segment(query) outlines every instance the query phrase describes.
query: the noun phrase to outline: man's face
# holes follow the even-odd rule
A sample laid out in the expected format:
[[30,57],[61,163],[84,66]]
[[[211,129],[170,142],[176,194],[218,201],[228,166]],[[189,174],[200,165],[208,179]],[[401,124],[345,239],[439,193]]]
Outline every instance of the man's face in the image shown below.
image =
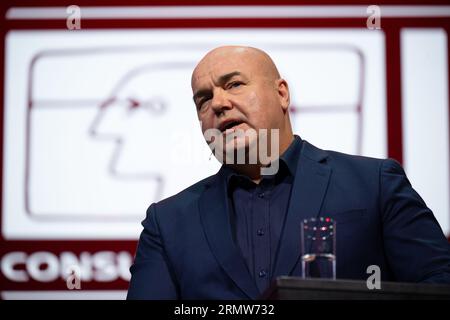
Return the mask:
[[[219,129],[224,137],[236,130],[243,130],[254,129],[258,134],[260,129],[278,129],[282,126],[283,118],[282,98],[279,93],[279,85],[280,81],[268,64],[265,58],[259,53],[240,48],[222,49],[211,52],[202,60],[194,71],[192,78],[192,88],[198,116],[201,123],[203,133],[209,129]],[[247,147],[255,142],[248,138],[241,142]],[[240,144],[231,142],[233,145],[227,145],[226,149]]]

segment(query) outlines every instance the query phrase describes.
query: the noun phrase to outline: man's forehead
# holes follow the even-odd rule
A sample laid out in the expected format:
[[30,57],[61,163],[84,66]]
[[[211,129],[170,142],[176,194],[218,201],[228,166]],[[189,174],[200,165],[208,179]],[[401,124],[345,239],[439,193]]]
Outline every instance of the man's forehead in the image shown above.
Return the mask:
[[243,77],[247,77],[247,70],[238,66],[221,67],[213,66],[210,69],[206,68],[199,69],[194,72],[192,79],[192,87],[193,89],[201,87],[208,87],[211,85],[221,84],[224,79],[228,80],[232,78],[241,76]]
[[236,76],[244,76],[247,74],[247,70],[238,66],[231,66],[228,68],[217,68],[213,67],[209,69],[200,69],[196,71],[193,75],[193,81],[198,82],[203,80],[217,82],[225,76],[229,75]]
[[279,78],[279,74],[277,69],[270,57],[264,51],[250,47],[226,46],[214,49],[205,55],[194,70],[192,75],[191,84],[192,88],[200,86],[205,86],[209,82],[214,82],[224,75],[237,71],[242,75],[248,78],[252,78],[258,75],[271,78]]
[[[206,57],[200,61],[196,68],[194,72],[199,74],[199,76],[207,74],[209,75],[216,74],[224,72],[229,72],[238,69],[242,69],[249,66],[249,61],[251,65],[251,61],[245,57],[237,57],[234,55],[225,56],[221,55],[220,56]],[[244,63],[245,60],[248,63]]]
[[254,73],[252,65],[249,63],[246,64],[241,61],[224,61],[223,63],[219,62],[215,63],[201,63],[197,66],[192,75],[192,86],[196,86],[202,83],[209,82],[217,83],[220,79],[227,75],[232,74],[235,76],[241,76],[248,77]]

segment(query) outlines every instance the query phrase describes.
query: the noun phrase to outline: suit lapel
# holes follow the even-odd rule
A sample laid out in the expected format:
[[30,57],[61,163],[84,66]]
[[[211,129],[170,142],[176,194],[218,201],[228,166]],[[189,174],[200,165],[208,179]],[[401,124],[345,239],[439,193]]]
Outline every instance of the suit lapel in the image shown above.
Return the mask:
[[199,200],[199,205],[200,215],[206,237],[213,253],[223,269],[238,287],[251,299],[256,299],[260,294],[248,270],[245,262],[238,248],[233,241],[232,232],[229,216],[228,202],[226,188],[226,180],[224,176],[223,167],[215,177],[215,181],[204,191]]
[[274,272],[274,276],[288,275],[292,272],[300,257],[300,223],[302,219],[318,216],[326,192],[331,172],[330,166],[320,162],[328,156],[325,151],[316,148],[303,140],[303,145],[297,166],[296,175],[292,189],[289,206],[280,243]]

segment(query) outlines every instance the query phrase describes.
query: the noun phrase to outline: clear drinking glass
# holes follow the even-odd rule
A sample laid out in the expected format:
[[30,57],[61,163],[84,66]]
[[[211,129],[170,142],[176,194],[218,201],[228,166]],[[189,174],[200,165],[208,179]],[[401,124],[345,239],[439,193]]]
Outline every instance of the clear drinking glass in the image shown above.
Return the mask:
[[336,280],[336,224],[333,219],[326,217],[318,217],[314,218],[304,219],[301,223],[301,244],[302,276],[304,279],[309,278],[326,278]]

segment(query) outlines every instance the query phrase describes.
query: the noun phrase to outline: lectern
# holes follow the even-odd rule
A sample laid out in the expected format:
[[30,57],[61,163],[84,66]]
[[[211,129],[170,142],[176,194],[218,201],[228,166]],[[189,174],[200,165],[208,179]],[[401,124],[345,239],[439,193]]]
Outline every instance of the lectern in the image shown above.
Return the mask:
[[366,281],[344,280],[304,279],[296,277],[277,277],[267,291],[262,295],[262,299],[279,300],[340,300],[344,299],[357,300],[372,300],[376,299],[389,300],[409,300],[413,299],[416,300],[445,299],[450,300],[450,285],[385,282],[381,282],[381,289],[369,289],[367,285]]

